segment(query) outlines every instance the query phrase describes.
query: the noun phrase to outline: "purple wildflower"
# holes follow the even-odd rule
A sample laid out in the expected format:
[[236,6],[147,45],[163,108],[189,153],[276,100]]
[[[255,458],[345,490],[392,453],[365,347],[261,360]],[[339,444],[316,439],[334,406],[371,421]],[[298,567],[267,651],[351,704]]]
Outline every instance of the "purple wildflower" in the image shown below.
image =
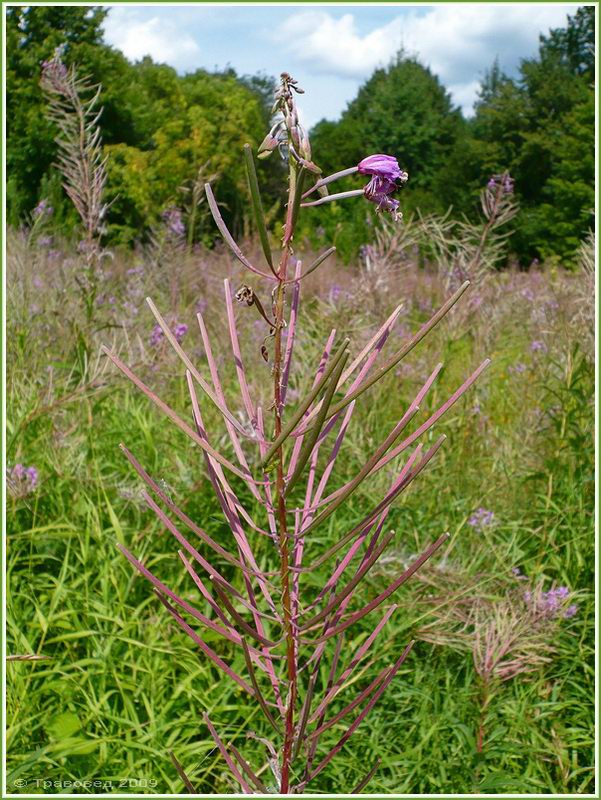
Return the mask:
[[381,154],[374,154],[363,159],[357,166],[359,173],[369,175],[376,176],[391,183],[399,179],[403,183],[407,181],[408,177],[407,173],[400,169],[397,159],[392,156]]
[[469,525],[477,529],[481,529],[494,523],[495,516],[493,511],[480,507],[472,514],[468,520]]
[[577,613],[577,607],[574,603],[566,607],[570,597],[570,591],[568,587],[564,586],[560,586],[544,592],[539,588],[534,592],[526,591],[523,596],[525,603],[529,606],[531,611],[538,617],[553,619],[562,616],[569,619]]
[[382,154],[376,154],[363,159],[357,166],[359,173],[372,176],[369,182],[364,189],[364,196],[371,202],[375,203],[378,211],[389,211],[396,221],[400,216],[398,211],[399,201],[389,196],[399,189],[408,179],[408,174],[400,169],[398,162],[394,157]]
[[23,497],[33,492],[37,488],[39,477],[38,469],[34,466],[27,467],[18,462],[13,468],[7,471],[8,483],[12,494],[16,497]]
[[162,212],[162,218],[166,224],[170,233],[179,238],[184,236],[186,232],[185,224],[182,219],[182,215],[181,210],[175,207],[171,207]]
[[331,288],[329,294],[329,300],[334,303],[339,299],[342,293],[342,288],[339,284],[334,284]]
[[509,372],[513,374],[521,374],[525,372],[527,368],[526,364],[522,362],[518,362],[514,365],[509,367]]
[[43,236],[45,237],[40,237],[38,240],[38,244],[42,247],[49,247],[53,242],[53,237],[51,236]]
[[150,338],[150,342],[151,346],[156,347],[160,344],[163,337],[163,331],[159,325],[155,325],[152,331]]
[[487,187],[490,191],[494,191],[498,187],[502,187],[503,193],[508,194],[513,194],[515,180],[507,173],[502,174],[496,174],[491,177],[487,183]]
[[543,353],[547,351],[547,346],[543,341],[535,340],[531,342],[530,349],[533,352],[541,352]]
[[175,327],[174,331],[174,335],[178,343],[180,344],[188,330],[187,324],[183,323],[178,323]]
[[[164,335],[160,325],[156,324],[153,329],[150,338],[150,346],[157,348],[161,343]],[[173,327],[171,328],[172,332],[178,343],[181,343],[188,330],[187,324],[183,323],[178,323]]]
[[521,291],[521,295],[529,302],[533,303],[535,299],[535,295],[532,289],[528,287],[527,287]]
[[54,209],[46,199],[42,199],[34,209],[32,213],[34,217],[38,218],[39,217],[52,215]]
[[44,88],[59,94],[64,94],[65,90],[65,86],[68,76],[68,70],[62,59],[65,49],[64,44],[56,48],[52,58],[45,60],[41,63],[42,81]]

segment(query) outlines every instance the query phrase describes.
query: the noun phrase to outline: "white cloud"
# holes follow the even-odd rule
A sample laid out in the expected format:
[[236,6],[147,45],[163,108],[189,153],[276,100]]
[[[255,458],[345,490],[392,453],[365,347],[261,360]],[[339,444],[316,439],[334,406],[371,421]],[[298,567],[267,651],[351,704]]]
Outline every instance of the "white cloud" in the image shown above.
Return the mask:
[[466,83],[451,84],[446,87],[451,95],[455,104],[461,108],[465,116],[470,116],[473,112],[473,107],[478,95],[480,84],[480,80],[474,80]]
[[122,6],[111,7],[111,12],[104,22],[105,40],[123,52],[129,60],[138,60],[149,54],[157,62],[166,63],[178,69],[194,68],[201,50],[194,38],[188,33],[178,28],[174,21],[170,21],[158,16],[153,16],[148,19],[141,19],[134,8],[129,9]]
[[401,43],[401,21],[398,17],[386,25],[376,29],[362,37],[358,33],[353,14],[345,14],[337,20],[327,12],[309,11],[292,15],[280,27],[276,38],[287,41],[287,48],[311,68],[318,72],[345,77],[362,78],[380,64],[386,64],[399,48]]
[[549,4],[494,5],[490,4],[446,5],[430,7],[425,14],[411,10],[396,17],[388,23],[361,34],[353,14],[347,13],[338,18],[324,11],[309,11],[293,14],[280,26],[277,35],[285,38],[289,48],[312,72],[365,80],[375,68],[388,64],[401,47],[431,69],[452,92],[455,102],[469,114],[483,71],[498,56],[501,67],[515,67],[518,58],[536,53],[540,32],[545,33],[551,28],[565,25],[567,13],[574,13],[574,7]]

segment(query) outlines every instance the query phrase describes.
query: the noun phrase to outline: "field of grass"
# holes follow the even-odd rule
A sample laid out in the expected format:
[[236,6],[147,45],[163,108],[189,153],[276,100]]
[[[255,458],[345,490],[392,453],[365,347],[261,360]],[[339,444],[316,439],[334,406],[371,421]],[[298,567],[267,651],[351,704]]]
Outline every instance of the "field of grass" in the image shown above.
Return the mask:
[[[493,361],[476,385],[426,437],[449,436],[437,458],[393,508],[388,521],[397,534],[378,569],[371,572],[354,602],[366,601],[380,592],[411,558],[445,530],[451,535],[445,548],[392,598],[400,606],[347,690],[330,707],[336,712],[414,637],[418,642],[389,690],[341,752],[308,788],[317,793],[351,791],[379,755],[383,762],[365,791],[376,793],[593,793],[594,491],[592,291],[586,275],[543,270],[524,273],[509,271],[488,275],[405,361],[359,401],[332,486],[350,479],[394,423],[439,360],[445,365],[417,421],[424,419],[488,356]],[[115,547],[121,541],[176,592],[203,608],[203,603],[183,571],[173,541],[141,499],[141,485],[117,446],[123,441],[187,513],[227,547],[232,539],[212,492],[200,452],[108,364],[99,347],[107,343],[186,419],[191,415],[180,363],[164,342],[151,343],[154,321],[143,299],[148,294],[171,321],[189,326],[182,345],[207,372],[194,314],[201,309],[208,323],[230,408],[240,408],[223,307],[223,278],[230,277],[235,289],[244,279],[228,255],[201,251],[189,254],[171,247],[106,257],[93,319],[87,321],[81,300],[82,260],[76,249],[13,233],[9,245],[8,280],[8,577],[8,653],[45,659],[8,662],[8,792],[116,792],[163,794],[184,791],[168,753],[173,751],[201,793],[237,791],[202,721],[203,711],[258,769],[265,763],[264,745],[245,734],[270,735],[259,712],[174,626],[150,589]],[[367,270],[361,264],[324,266],[303,287],[300,333],[289,404],[308,387],[331,327],[350,337],[354,354],[400,301],[405,307],[384,353],[409,337],[449,293],[435,265],[420,268],[409,258],[402,266]],[[492,617],[501,606],[524,618],[524,594],[540,584],[544,591],[566,585],[577,613],[552,619],[544,629],[544,663],[503,682],[492,680],[484,697],[469,632],[462,637],[454,611],[476,600]],[[387,468],[365,483],[310,541],[316,556],[379,500],[391,478]],[[268,408],[269,368],[259,353],[266,331],[253,309],[237,307],[245,360],[253,391]],[[204,637],[238,672],[245,672],[241,653],[209,632]],[[375,623],[367,617],[349,631],[345,651],[364,639]],[[217,412],[202,407],[215,443],[227,448]],[[305,578],[310,597],[332,572],[328,564]],[[13,473],[16,464],[38,469],[35,488]],[[269,541],[254,541],[259,562],[275,564]],[[346,719],[323,736],[323,747],[332,746],[348,725]],[[219,565],[227,579],[238,580],[226,563]]]

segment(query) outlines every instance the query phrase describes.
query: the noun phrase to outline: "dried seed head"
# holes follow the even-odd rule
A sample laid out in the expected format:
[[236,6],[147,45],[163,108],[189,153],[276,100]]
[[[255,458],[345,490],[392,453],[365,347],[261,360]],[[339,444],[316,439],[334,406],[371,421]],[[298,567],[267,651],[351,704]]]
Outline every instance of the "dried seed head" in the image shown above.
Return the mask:
[[251,306],[254,304],[255,300],[254,293],[251,287],[244,285],[239,288],[235,295],[235,300],[240,303],[246,303],[246,305]]

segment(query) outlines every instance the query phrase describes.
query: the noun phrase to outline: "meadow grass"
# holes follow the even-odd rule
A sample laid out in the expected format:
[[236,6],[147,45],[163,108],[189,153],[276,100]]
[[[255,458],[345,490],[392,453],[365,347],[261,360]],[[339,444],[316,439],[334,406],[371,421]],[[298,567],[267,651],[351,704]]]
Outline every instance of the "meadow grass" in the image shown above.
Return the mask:
[[[419,641],[385,696],[333,763],[309,787],[316,792],[349,792],[379,755],[383,763],[366,791],[386,793],[580,793],[593,791],[593,625],[594,535],[592,331],[582,308],[593,302],[579,274],[506,272],[490,274],[428,339],[360,401],[341,458],[338,482],[351,478],[438,361],[445,366],[419,416],[421,421],[488,355],[493,363],[476,385],[428,435],[431,442],[443,431],[449,438],[436,460],[394,507],[388,521],[397,534],[381,565],[368,574],[355,603],[375,597],[411,558],[445,530],[452,536],[421,579],[414,578],[392,598],[401,605],[384,630],[375,653],[353,677],[354,688],[364,688],[413,636]],[[188,324],[184,347],[205,368],[194,316],[200,306],[211,331],[230,408],[239,407],[233,363],[229,360],[220,294],[224,276],[240,281],[240,271],[225,254],[160,246],[146,253],[116,254],[104,261],[103,291],[93,325],[87,325],[75,281],[81,263],[75,249],[63,244],[52,250],[18,232],[10,240],[8,271],[8,464],[36,465],[40,476],[38,489],[23,496],[8,487],[8,653],[44,655],[48,660],[8,662],[8,791],[37,793],[62,791],[38,781],[113,781],[112,786],[75,788],[70,791],[165,794],[184,790],[168,754],[172,749],[201,793],[237,791],[202,722],[203,710],[254,764],[264,761],[262,745],[245,737],[246,729],[269,735],[259,711],[172,624],[144,580],[138,577],[114,545],[124,543],[175,591],[204,609],[182,570],[170,537],[143,503],[137,479],[117,447],[122,440],[187,513],[224,545],[232,539],[210,487],[200,453],[99,356],[100,343],[111,344],[184,417],[190,414],[182,369],[166,346],[149,344],[154,322],[142,299],[148,293],[171,320]],[[479,684],[470,653],[420,640],[420,632],[443,611],[428,598],[459,582],[495,596],[516,583],[511,568],[547,585],[566,585],[577,594],[578,614],[555,628],[552,659],[542,667],[498,685],[486,710],[486,740],[478,753]],[[445,283],[435,266],[410,262],[375,276],[356,264],[325,266],[307,281],[301,305],[304,323],[297,346],[290,402],[308,386],[330,328],[351,337],[355,353],[399,301],[405,305],[392,337],[405,339],[445,297]],[[313,537],[315,556],[369,508],[388,484],[387,469],[367,481]],[[244,357],[254,392],[268,403],[269,369],[258,353],[268,331],[250,308],[237,311]],[[242,655],[208,631],[204,639],[243,673]],[[373,625],[367,618],[350,630],[344,650],[361,641]],[[494,524],[477,529],[468,520],[479,507],[494,511]],[[320,588],[332,570],[327,565],[305,577],[307,587]],[[256,542],[259,564],[270,564],[268,542]],[[208,430],[221,430],[216,412],[207,404]],[[323,737],[331,746],[348,725],[343,722]],[[239,580],[229,564],[218,564],[227,580]],[[342,695],[331,706],[337,711],[351,695]]]

